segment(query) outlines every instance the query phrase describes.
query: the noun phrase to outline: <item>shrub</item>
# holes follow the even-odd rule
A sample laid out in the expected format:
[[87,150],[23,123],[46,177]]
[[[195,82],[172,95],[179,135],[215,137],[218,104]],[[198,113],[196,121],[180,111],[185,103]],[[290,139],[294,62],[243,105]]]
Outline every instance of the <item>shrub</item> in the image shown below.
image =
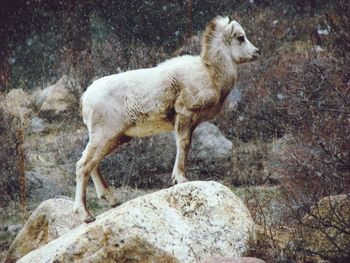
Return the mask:
[[10,113],[5,110],[4,103],[4,98],[0,96],[0,123],[3,125],[0,125],[0,143],[1,147],[0,156],[0,191],[2,195],[2,200],[0,203],[0,207],[5,206],[8,201],[13,199],[17,196],[19,188],[17,177],[18,172],[17,159],[16,144],[14,139],[14,135],[10,127],[13,117]]

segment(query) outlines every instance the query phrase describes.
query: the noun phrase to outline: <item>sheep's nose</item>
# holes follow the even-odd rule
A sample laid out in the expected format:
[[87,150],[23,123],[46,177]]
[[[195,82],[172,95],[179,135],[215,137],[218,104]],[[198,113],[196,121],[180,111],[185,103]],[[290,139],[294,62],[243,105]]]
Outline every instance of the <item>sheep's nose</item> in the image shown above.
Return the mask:
[[256,53],[260,55],[261,55],[261,53],[260,49],[256,49]]

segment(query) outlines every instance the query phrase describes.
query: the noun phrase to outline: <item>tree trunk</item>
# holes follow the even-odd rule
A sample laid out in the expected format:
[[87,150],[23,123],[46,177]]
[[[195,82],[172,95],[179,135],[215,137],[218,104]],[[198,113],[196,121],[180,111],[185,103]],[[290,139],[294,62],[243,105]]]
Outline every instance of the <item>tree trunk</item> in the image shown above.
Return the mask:
[[9,54],[6,48],[7,47],[1,47],[2,45],[0,47],[0,92],[4,92],[8,90],[8,86],[10,81],[11,73],[11,66],[9,62]]
[[69,75],[78,82],[79,89],[85,90],[88,85],[91,81],[93,77],[92,52],[92,46],[90,32],[90,26],[89,15],[90,13],[89,6],[82,1],[73,0],[67,2],[67,8],[65,12],[64,27],[64,63],[65,65],[64,70],[67,75]]
[[190,39],[191,38],[193,34],[193,30],[192,7],[193,5],[192,0],[187,0],[186,7],[187,5],[187,30],[186,39]]
[[27,206],[26,189],[25,168],[25,154],[23,144],[24,146],[24,132],[22,127],[21,127],[17,129],[16,134],[17,153],[18,159],[18,177],[20,192],[20,204],[22,212],[22,218],[24,224],[27,218]]

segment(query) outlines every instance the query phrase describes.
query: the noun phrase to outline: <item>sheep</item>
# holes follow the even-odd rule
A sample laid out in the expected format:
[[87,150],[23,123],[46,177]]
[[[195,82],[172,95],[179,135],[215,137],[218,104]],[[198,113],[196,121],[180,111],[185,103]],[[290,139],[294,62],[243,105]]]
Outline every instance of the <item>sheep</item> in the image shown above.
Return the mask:
[[192,134],[195,128],[199,123],[213,118],[220,110],[226,98],[234,86],[237,76],[237,65],[252,61],[259,57],[260,51],[247,38],[243,29],[239,23],[228,18],[219,16],[212,19],[207,25],[202,38],[202,50],[200,56],[184,56],[173,58],[160,64],[156,67],[129,71],[104,77],[93,82],[87,89],[81,99],[83,121],[87,127],[89,135],[89,140],[81,158],[76,164],[76,189],[74,209],[87,224],[95,220],[86,206],[86,192],[89,176],[93,179],[98,197],[106,200],[111,207],[118,205],[117,200],[100,172],[100,162],[105,156],[114,151],[122,144],[128,142],[134,137],[150,136],[162,132],[175,131],[177,153],[172,175],[173,183],[182,183],[187,181],[185,174],[185,162],[190,147]]

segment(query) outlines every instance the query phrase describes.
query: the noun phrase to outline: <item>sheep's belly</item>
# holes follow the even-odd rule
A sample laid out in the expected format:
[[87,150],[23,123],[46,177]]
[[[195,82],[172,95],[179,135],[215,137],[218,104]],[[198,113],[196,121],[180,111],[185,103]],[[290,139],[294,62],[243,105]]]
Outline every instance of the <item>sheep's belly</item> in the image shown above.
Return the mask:
[[150,123],[142,123],[136,124],[136,125],[129,128],[129,129],[125,131],[125,135],[132,137],[144,137],[149,136],[163,132],[166,132],[173,131],[174,127],[172,122],[158,121],[160,122]]

